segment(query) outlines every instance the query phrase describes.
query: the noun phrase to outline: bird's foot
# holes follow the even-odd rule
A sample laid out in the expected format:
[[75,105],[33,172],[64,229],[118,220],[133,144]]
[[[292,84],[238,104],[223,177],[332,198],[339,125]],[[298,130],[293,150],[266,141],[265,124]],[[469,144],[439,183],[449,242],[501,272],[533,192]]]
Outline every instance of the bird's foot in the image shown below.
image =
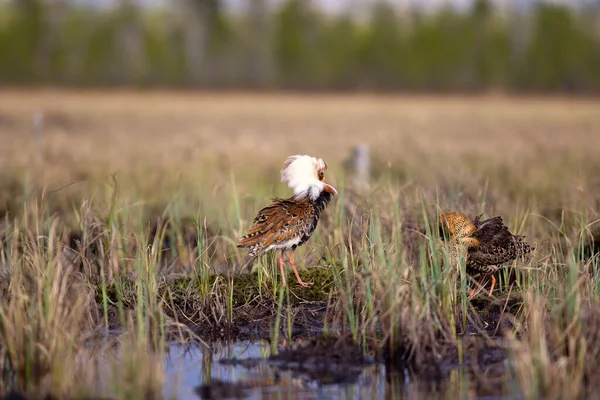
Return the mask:
[[299,281],[297,281],[300,286],[307,288],[315,284],[312,282],[304,282],[300,279],[297,280]]

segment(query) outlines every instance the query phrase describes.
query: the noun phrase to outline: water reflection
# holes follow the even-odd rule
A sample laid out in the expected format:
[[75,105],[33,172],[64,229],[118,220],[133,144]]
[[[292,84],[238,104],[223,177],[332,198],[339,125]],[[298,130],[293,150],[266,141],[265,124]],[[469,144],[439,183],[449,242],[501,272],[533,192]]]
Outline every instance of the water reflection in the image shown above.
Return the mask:
[[447,378],[436,382],[417,382],[403,374],[387,375],[385,366],[377,364],[365,368],[355,381],[331,384],[319,384],[318,380],[304,373],[287,370],[269,363],[270,348],[267,342],[247,342],[213,343],[209,347],[199,344],[185,345],[175,344],[171,345],[165,364],[166,385],[165,394],[166,399],[200,399],[195,389],[203,384],[207,384],[216,380],[227,382],[242,383],[248,387],[243,396],[233,398],[262,399],[434,399],[488,399],[517,398],[513,396],[505,397],[505,385],[483,385],[472,377],[466,368],[456,368],[450,370]]
[[[214,379],[230,382],[243,382],[251,388],[245,392],[247,399],[385,399],[385,372],[384,367],[377,365],[366,368],[355,383],[343,384],[321,385],[306,375],[269,365],[266,360],[270,354],[269,344],[265,342],[237,342],[235,343],[212,343],[210,348],[199,344],[189,345],[172,344],[165,362],[166,385],[165,390],[165,398],[188,399],[197,399],[201,398],[195,393],[195,388]],[[218,362],[223,359],[237,359],[237,363]]]

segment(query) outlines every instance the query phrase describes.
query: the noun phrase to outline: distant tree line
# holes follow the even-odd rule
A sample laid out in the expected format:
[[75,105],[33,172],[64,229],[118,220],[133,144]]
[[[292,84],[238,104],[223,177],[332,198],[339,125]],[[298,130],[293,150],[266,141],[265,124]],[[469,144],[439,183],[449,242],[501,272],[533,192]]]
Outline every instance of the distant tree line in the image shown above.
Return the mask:
[[580,11],[542,2],[526,13],[501,13],[484,0],[477,0],[468,12],[459,12],[447,7],[425,13],[412,10],[402,12],[383,2],[374,5],[366,19],[349,14],[332,16],[321,13],[309,0],[286,0],[275,10],[268,8],[263,0],[248,0],[245,12],[227,13],[219,0],[178,0],[167,10],[141,9],[131,0],[123,0],[118,8],[102,11],[60,0],[17,0],[0,4],[0,84],[118,85],[280,89],[403,90],[461,91],[497,89],[532,91],[600,92],[600,9]]

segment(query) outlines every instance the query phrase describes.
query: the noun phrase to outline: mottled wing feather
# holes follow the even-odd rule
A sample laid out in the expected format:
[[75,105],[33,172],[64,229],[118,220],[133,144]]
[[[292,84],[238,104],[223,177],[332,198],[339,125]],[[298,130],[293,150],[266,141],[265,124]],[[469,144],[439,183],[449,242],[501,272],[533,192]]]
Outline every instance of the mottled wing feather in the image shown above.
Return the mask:
[[477,230],[471,235],[479,240],[481,242],[493,246],[496,244],[500,244],[509,237],[512,236],[504,224],[502,219],[499,215],[476,224]]
[[496,270],[503,264],[511,261],[517,258],[516,251],[510,249],[500,248],[494,248],[490,249],[470,249],[467,260],[468,266],[476,269],[488,266],[496,266]]
[[504,264],[512,261],[532,251],[528,244],[524,242],[523,237],[513,235],[503,223],[502,218],[498,216],[478,223],[478,230],[472,235],[480,241],[480,246],[474,248],[470,248],[467,262],[469,266],[475,269],[493,271],[499,269]]
[[308,202],[302,201],[293,201],[290,199],[273,199],[271,204],[259,211],[258,215],[254,218],[254,224],[249,230],[247,234],[240,239],[237,247],[247,247],[252,248],[257,247],[256,251],[274,244],[283,243],[293,239],[299,235],[301,229],[311,217],[311,206]]

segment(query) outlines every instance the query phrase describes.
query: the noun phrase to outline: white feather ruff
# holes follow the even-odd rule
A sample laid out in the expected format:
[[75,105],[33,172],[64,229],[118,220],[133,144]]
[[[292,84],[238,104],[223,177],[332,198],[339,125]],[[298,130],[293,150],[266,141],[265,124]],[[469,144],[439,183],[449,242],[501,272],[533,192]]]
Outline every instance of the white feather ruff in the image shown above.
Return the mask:
[[317,199],[325,187],[325,183],[318,179],[318,173],[319,169],[325,171],[326,165],[322,159],[305,155],[294,155],[289,157],[284,164],[284,168],[281,171],[281,181],[287,184],[294,192],[294,196],[296,200],[301,199],[308,195],[313,200]]

